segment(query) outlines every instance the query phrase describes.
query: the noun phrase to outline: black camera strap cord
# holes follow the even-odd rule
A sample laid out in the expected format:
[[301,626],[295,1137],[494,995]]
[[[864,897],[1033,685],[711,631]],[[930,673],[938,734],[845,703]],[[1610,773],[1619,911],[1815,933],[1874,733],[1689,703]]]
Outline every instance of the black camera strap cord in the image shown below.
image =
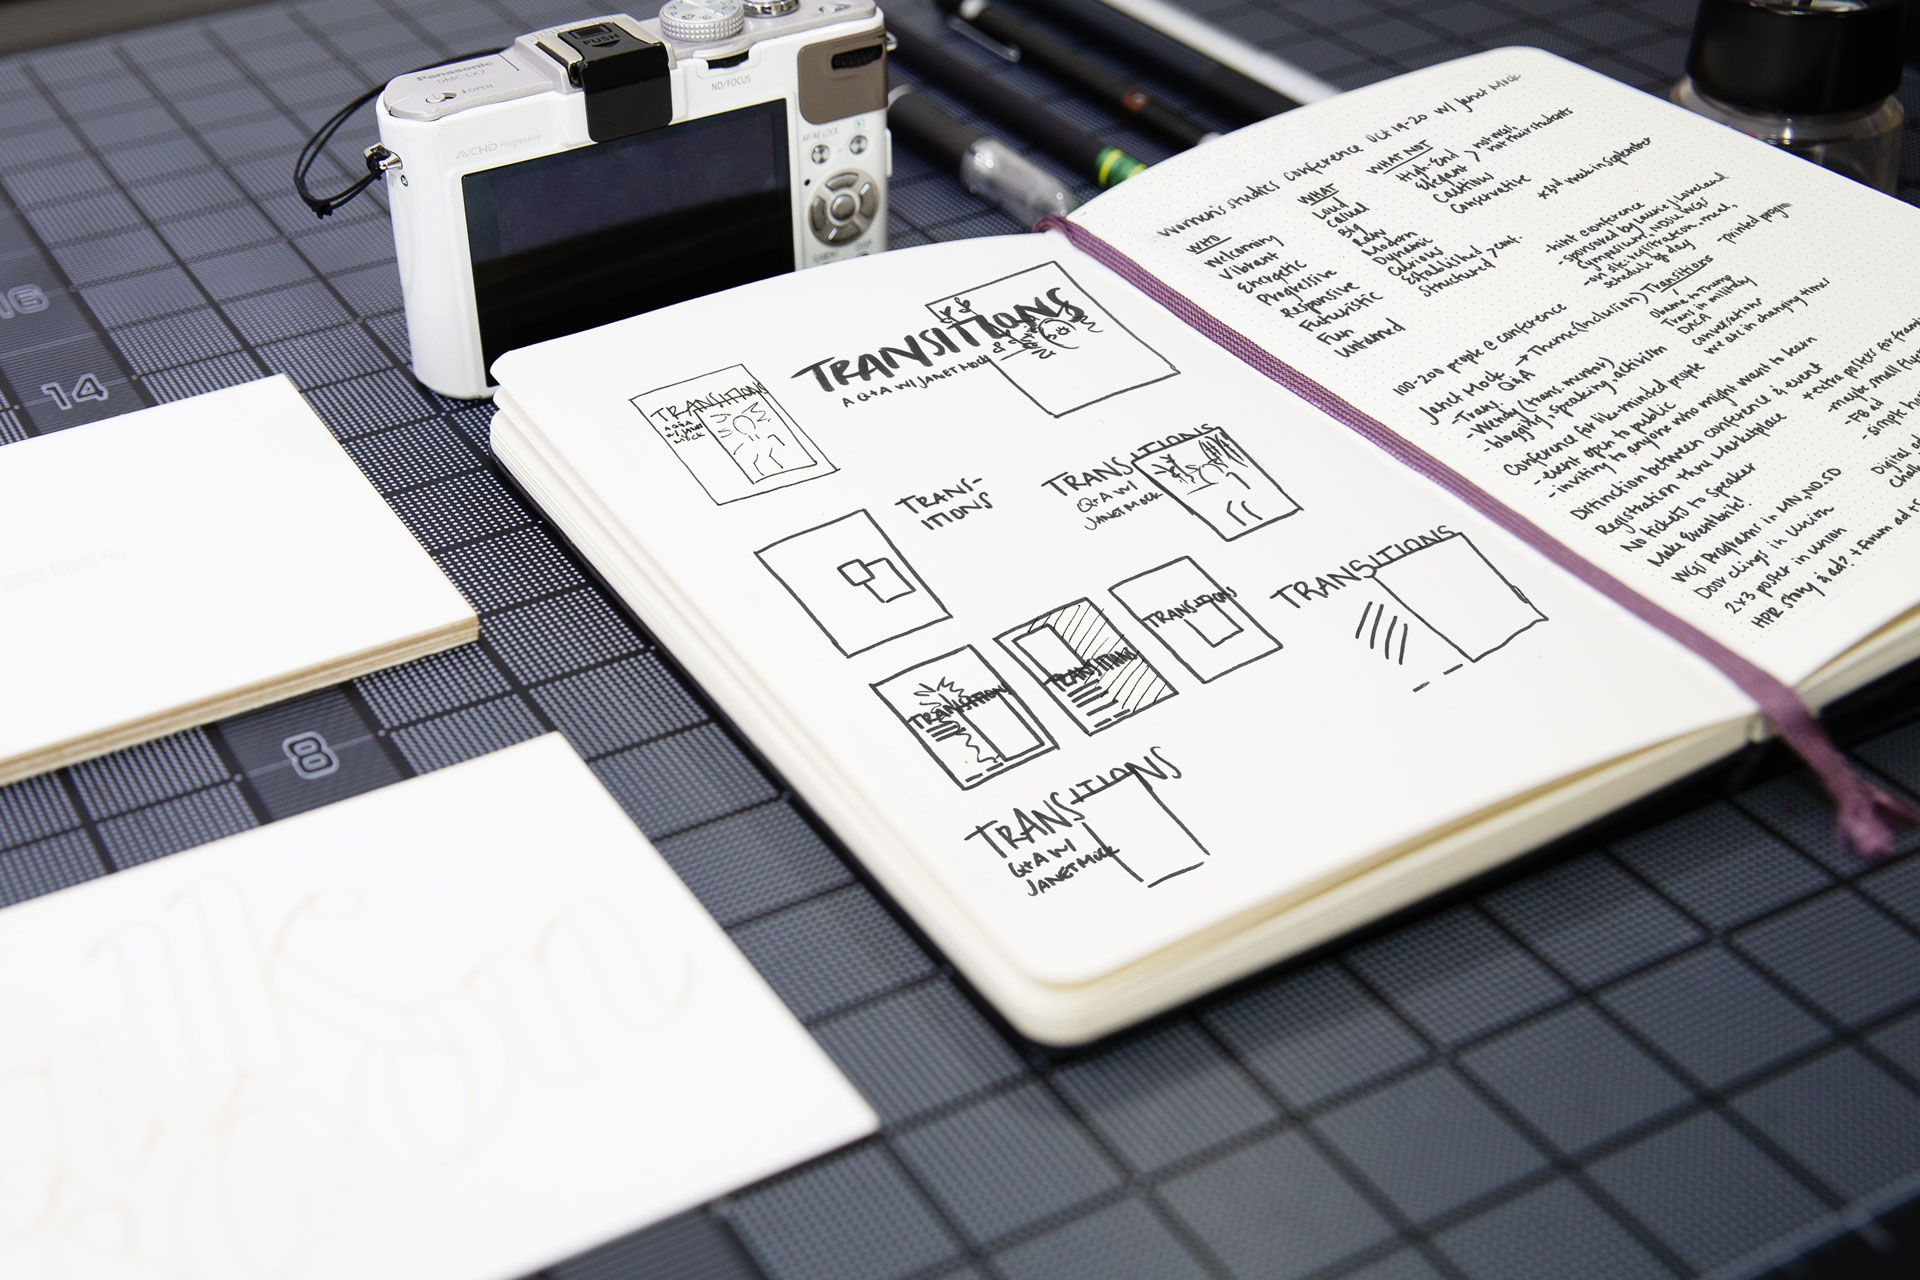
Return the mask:
[[[338,131],[355,112],[381,94],[384,84],[362,93],[323,123],[301,148],[293,170],[294,187],[301,200],[320,218],[325,218],[351,201],[383,174],[382,162],[392,156],[385,148],[377,146],[369,149],[366,158],[367,173],[347,187],[331,195],[316,196],[307,185],[308,175],[324,149]],[[459,54],[418,67],[401,74],[411,74],[499,53],[494,49]]]

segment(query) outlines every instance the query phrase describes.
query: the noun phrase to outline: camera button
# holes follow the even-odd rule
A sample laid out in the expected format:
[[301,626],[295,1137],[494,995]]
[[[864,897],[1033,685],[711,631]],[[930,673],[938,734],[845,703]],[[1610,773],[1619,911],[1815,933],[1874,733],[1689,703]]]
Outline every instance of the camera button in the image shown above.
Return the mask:
[[811,150],[811,158],[814,164],[825,164],[830,157],[830,149],[824,144],[816,144]]
[[866,151],[868,144],[868,138],[862,134],[857,134],[849,140],[848,147],[851,153],[858,155]]
[[841,170],[819,183],[808,210],[809,224],[815,238],[831,246],[858,240],[872,225],[879,206],[879,186],[866,174],[858,170]]

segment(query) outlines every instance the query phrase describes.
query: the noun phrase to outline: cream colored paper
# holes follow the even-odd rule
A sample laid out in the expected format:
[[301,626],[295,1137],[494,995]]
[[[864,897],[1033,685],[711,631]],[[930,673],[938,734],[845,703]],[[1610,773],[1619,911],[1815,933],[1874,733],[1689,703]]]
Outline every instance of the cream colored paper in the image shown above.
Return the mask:
[[[1457,882],[1731,752],[1759,727],[1750,702],[1716,671],[1273,382],[1055,234],[925,246],[752,286],[502,357],[495,453],[902,905],[1018,1027],[1050,1042],[1085,1040]],[[1911,210],[1539,52],[1515,49],[1433,69],[1300,110],[1154,166],[1073,216],[1327,387],[1472,473],[1605,565],[1795,681],[1914,605],[1913,392],[1873,396],[1920,376],[1909,289],[1828,268],[1848,255],[1825,221],[1883,230],[1912,223]],[[1891,624],[1868,660],[1837,664],[1827,694],[1914,649],[1914,627]]]
[[1920,267],[1910,253],[1869,253],[1864,246],[1912,244],[1920,217],[1909,205],[1535,49],[1504,49],[1436,67],[1262,123],[1181,158],[1181,183],[1127,182],[1073,217],[1215,316],[1460,471],[1594,563],[1785,680],[1796,683],[1914,605],[1920,551]]
[[1,911],[0,915],[0,1274],[11,1280],[286,1280],[386,1276],[441,1280],[517,1277],[872,1132],[874,1115],[563,741],[554,735]]
[[[497,366],[503,407],[576,478],[568,501],[540,498],[691,670],[841,834],[880,827],[887,858],[930,893],[923,918],[965,913],[1014,968],[1057,988],[1098,981],[1263,905],[1319,891],[1384,851],[1517,795],[1706,726],[1742,718],[1745,700],[1699,659],[1645,627],[1330,420],[1294,401],[1053,235],[936,245],[775,280],[508,355]],[[928,309],[961,298],[979,315],[1008,315],[1058,293],[1088,318],[1036,350]],[[834,316],[833,324],[772,324],[715,373],[711,337],[748,299],[762,316]],[[530,478],[528,435],[495,427],[496,452]],[[587,511],[623,545],[617,562],[593,547]],[[872,354],[917,337],[930,365]],[[744,497],[716,477],[757,475]],[[935,351],[934,326],[960,350]]]
[[478,631],[474,612],[284,377],[274,377],[10,445],[0,457],[0,784],[469,641]]

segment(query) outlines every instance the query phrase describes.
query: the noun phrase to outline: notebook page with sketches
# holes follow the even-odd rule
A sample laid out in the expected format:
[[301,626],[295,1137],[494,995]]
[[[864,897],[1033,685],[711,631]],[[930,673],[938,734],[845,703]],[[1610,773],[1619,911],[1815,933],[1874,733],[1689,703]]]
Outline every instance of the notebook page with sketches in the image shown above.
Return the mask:
[[539,1268],[871,1133],[876,1117],[565,743],[553,735],[0,911],[0,1168],[7,1170],[0,1271],[12,1280],[192,1276],[199,1280],[396,1276],[417,1280],[507,1280]]
[[1785,680],[1796,683],[1920,600],[1920,262],[1909,252],[1864,249],[1914,243],[1920,211],[1539,50],[1507,49],[1460,60],[1311,106],[1210,144],[1093,201],[1072,219],[1266,350],[1462,472],[1593,562]]
[[0,783],[463,643],[477,634],[476,614],[282,375],[20,442],[0,450],[0,631],[26,660],[0,665]]
[[1226,356],[1054,235],[928,246],[767,282],[504,356],[494,449],[518,475],[545,469],[569,495],[561,524],[611,557],[640,615],[856,852],[962,964],[979,939],[1031,981],[1064,987],[1094,981],[1265,903],[1309,892],[1437,826],[1657,742],[1745,719],[1746,704],[1706,666]]

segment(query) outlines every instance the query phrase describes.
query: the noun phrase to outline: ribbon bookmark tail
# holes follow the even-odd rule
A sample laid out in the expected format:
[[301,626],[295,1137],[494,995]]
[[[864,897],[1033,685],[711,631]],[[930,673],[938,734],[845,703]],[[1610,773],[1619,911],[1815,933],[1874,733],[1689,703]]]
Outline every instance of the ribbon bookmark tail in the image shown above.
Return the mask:
[[1920,808],[1868,781],[1838,748],[1803,700],[1781,685],[1772,697],[1756,696],[1762,710],[1783,741],[1818,777],[1835,804],[1839,834],[1844,842],[1865,858],[1879,858],[1893,851],[1899,830],[1920,824]]
[[1856,773],[1852,773],[1843,792],[1835,792],[1839,826],[1843,839],[1865,858],[1880,858],[1892,852],[1899,832],[1920,824],[1920,809],[1911,803],[1867,782]]

